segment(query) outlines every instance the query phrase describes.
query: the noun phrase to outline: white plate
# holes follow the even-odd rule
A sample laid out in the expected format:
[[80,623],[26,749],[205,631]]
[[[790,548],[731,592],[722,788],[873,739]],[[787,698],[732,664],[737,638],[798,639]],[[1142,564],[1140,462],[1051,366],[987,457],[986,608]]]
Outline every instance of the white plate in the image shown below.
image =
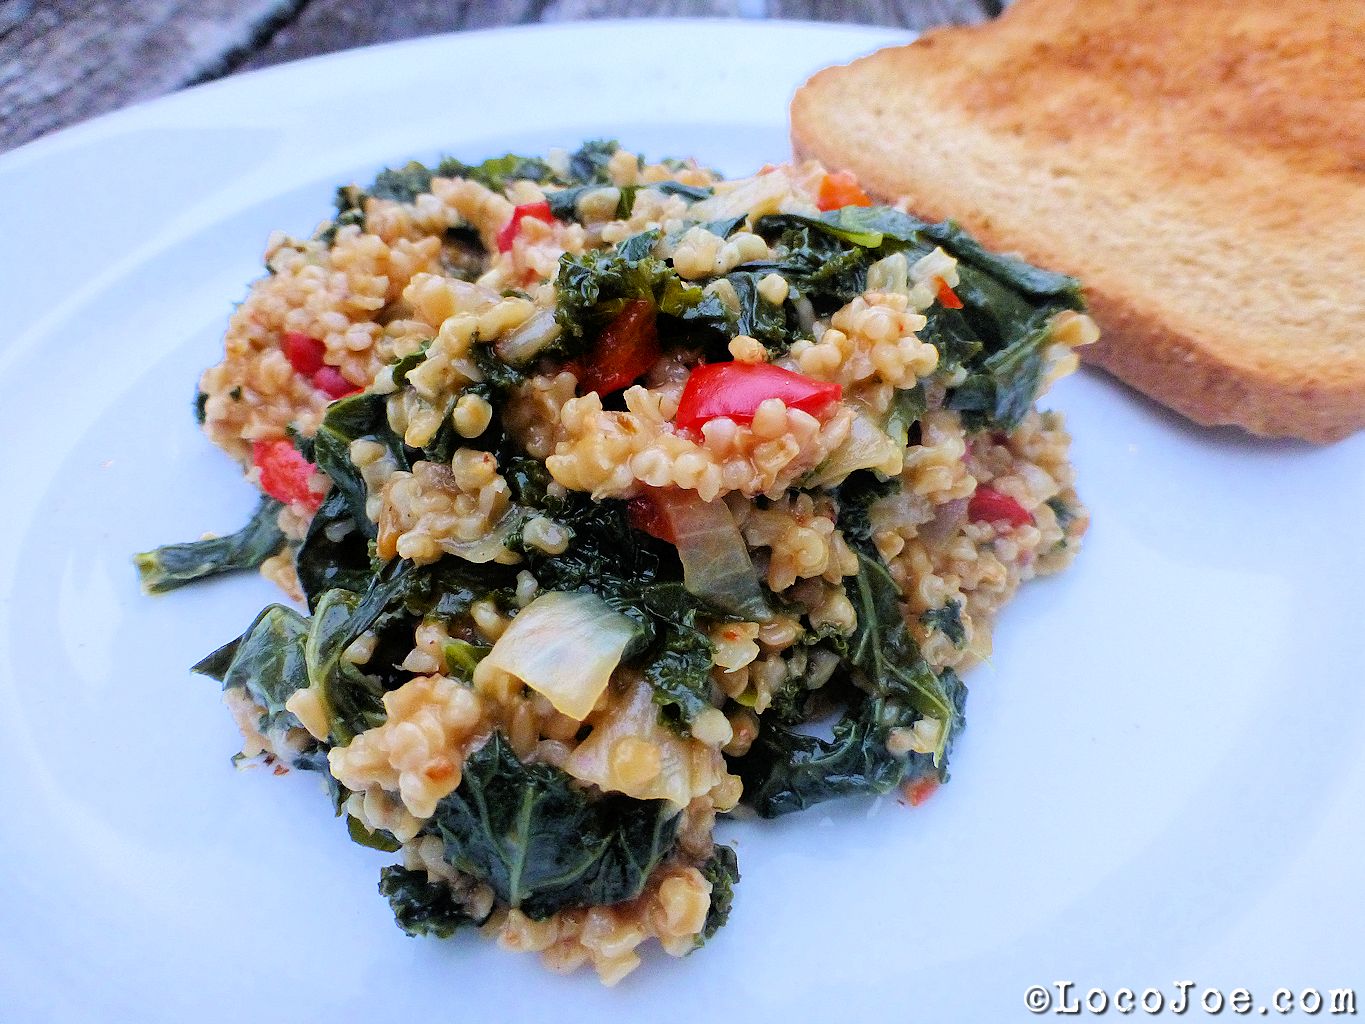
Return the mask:
[[0,361],[7,539],[0,549],[0,757],[6,786],[0,823],[0,1019],[7,1021],[522,1020],[683,1019],[999,1021],[1022,1018],[1029,984],[1169,988],[1177,980],[1248,989],[1265,1005],[1275,988],[1360,986],[1365,936],[1365,701],[1359,528],[1365,503],[1365,436],[1324,450],[1194,429],[1096,374],[1069,379],[1047,401],[1069,413],[1081,486],[1095,524],[1072,571],[1028,586],[1001,621],[994,664],[972,673],[968,721],[951,784],[921,809],[858,800],[774,822],[730,827],[744,871],[730,925],[703,951],[681,962],[658,956],[614,991],[601,990],[589,972],[560,978],[471,934],[446,944],[403,937],[374,888],[383,857],[350,844],[310,776],[233,771],[236,734],[212,684],[185,667],[244,626],[273,593],[258,577],[219,582],[154,600],[138,595],[130,552],[238,525],[253,502],[234,468],[195,431],[189,406],[199,368],[214,360],[231,303],[242,295],[270,229],[310,232],[340,181],[365,180],[380,166],[448,151],[467,159],[612,135],[648,154],[692,154],[734,173],[786,156],[785,107],[791,90],[812,69],[905,37],[880,31],[778,24],[633,22],[468,34],[358,51],[228,80],[117,114],[35,143],[1,159],[0,304],[7,325]]

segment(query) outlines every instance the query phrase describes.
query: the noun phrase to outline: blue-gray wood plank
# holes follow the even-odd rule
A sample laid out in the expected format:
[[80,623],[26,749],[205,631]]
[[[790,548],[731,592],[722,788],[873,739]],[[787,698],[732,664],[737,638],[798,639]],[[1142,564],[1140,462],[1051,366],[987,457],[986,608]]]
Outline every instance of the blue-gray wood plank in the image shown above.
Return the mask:
[[460,29],[595,18],[661,16],[771,17],[852,22],[922,29],[941,24],[979,22],[999,12],[1000,0],[452,0],[27,0],[0,0],[0,152],[51,131],[134,102],[229,74],[347,48]]

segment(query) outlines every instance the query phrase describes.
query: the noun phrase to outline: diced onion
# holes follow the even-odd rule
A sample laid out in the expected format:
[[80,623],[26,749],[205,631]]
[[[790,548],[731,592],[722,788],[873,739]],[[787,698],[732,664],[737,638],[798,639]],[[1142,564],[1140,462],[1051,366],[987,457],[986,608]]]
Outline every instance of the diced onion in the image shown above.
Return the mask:
[[[594,784],[607,791],[617,791],[639,800],[665,799],[679,807],[687,805],[692,799],[709,791],[720,781],[723,773],[723,760],[718,750],[663,725],[649,683],[638,678],[624,700],[613,704],[594,718],[590,735],[574,749],[562,765],[563,770],[581,781]],[[659,770],[652,774],[633,771],[613,756],[622,750],[622,740],[630,740],[651,747],[657,752]]]
[[823,461],[803,483],[808,487],[822,487],[838,483],[855,471],[863,469],[874,469],[888,476],[898,475],[903,467],[904,449],[866,413],[860,411],[855,416],[848,435],[844,442]]
[[484,660],[487,664],[510,674],[546,698],[559,712],[580,721],[588,716],[606,688],[627,646],[636,635],[637,627],[629,618],[614,611],[601,598],[589,593],[548,592],[535,599],[515,617]]
[[559,337],[561,329],[552,310],[542,310],[495,343],[496,352],[500,359],[512,366],[522,366],[534,359],[549,345]]
[[445,553],[454,555],[468,562],[481,564],[511,557],[505,544],[522,518],[519,512],[515,507],[487,532],[472,540],[462,540],[449,538],[443,539],[439,542],[441,548]]
[[687,591],[725,611],[750,621],[767,621],[771,616],[744,539],[729,508],[723,500],[703,501],[692,491],[671,490],[655,494],[653,501],[668,525],[677,547],[684,571],[684,586]]

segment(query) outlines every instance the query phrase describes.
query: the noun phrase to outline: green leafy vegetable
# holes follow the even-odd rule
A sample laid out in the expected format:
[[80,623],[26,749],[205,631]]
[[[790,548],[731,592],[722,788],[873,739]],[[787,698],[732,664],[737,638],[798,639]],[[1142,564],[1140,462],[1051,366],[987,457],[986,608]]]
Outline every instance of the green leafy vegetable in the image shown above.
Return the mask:
[[956,648],[961,648],[965,640],[965,630],[961,617],[963,603],[959,600],[953,600],[941,607],[926,610],[920,617],[920,622],[927,627],[942,632]]
[[1070,524],[1076,519],[1076,514],[1059,495],[1046,500],[1046,504],[1054,513],[1059,529],[1065,531]]
[[442,840],[448,861],[457,869],[489,884],[501,902],[539,920],[565,907],[614,904],[639,896],[650,873],[673,846],[680,815],[665,801],[638,801],[614,793],[593,800],[563,772],[546,764],[522,764],[498,732],[486,744],[467,758],[460,786],[438,804],[430,826]]
[[924,715],[934,717],[945,724],[938,758],[946,749],[954,721],[954,708],[951,695],[920,654],[906,627],[902,612],[900,591],[881,560],[859,551],[859,572],[846,583],[847,595],[857,611],[858,624],[849,646],[849,661],[865,674],[867,687],[878,695],[903,701]]
[[399,169],[386,169],[380,172],[368,191],[375,198],[403,203],[411,203],[421,194],[429,192],[433,175],[432,169],[416,161],[411,161]]
[[229,572],[256,568],[284,547],[285,539],[277,523],[281,503],[264,495],[246,526],[229,536],[164,546],[133,556],[145,593],[164,593],[196,581]]
[[384,829],[373,830],[369,829],[356,817],[348,815],[347,820],[348,833],[351,840],[359,845],[384,852],[396,852],[400,850],[402,845],[391,833]]
[[572,506],[560,518],[574,533],[567,550],[556,556],[547,556],[528,550],[533,572],[543,588],[555,590],[588,590],[601,596],[609,606],[631,619],[641,628],[640,640],[624,654],[628,663],[640,669],[653,687],[656,700],[676,724],[686,726],[709,702],[713,649],[708,636],[696,627],[697,618],[707,609],[683,587],[676,550],[630,528],[622,501],[592,502],[576,495]]
[[612,159],[620,148],[617,140],[588,140],[569,156],[569,179],[574,182],[591,183],[610,183],[608,168]]
[[331,403],[314,437],[315,462],[332,480],[336,489],[343,495],[353,523],[365,531],[367,536],[374,537],[375,527],[365,513],[366,487],[360,471],[350,459],[350,445],[355,440],[366,439],[385,444],[400,470],[409,470],[410,465],[406,450],[389,426],[385,395],[363,393]]
[[[668,195],[678,195],[693,203],[712,195],[712,189],[687,185],[674,181],[664,181],[644,185],[622,186],[618,188],[620,195],[614,214],[616,219],[627,219],[631,216],[638,193],[642,190],[649,189]],[[578,203],[585,194],[603,188],[605,184],[596,182],[550,192],[546,196],[553,216],[559,220],[570,221],[578,219]]]
[[968,415],[968,422],[991,426],[1004,430],[1013,430],[1032,406],[1040,388],[1045,368],[1043,350],[1050,336],[1047,315],[1043,314],[1022,325],[1023,333],[1005,348],[990,355],[948,397],[947,406]]
[[310,523],[304,540],[295,555],[295,569],[310,610],[316,607],[319,599],[327,590],[342,589],[359,593],[366,590],[374,574],[367,534],[364,524],[357,524],[352,513],[350,497],[338,488],[333,488]]
[[472,919],[445,883],[430,881],[425,871],[390,865],[381,871],[379,891],[389,902],[399,927],[409,936],[429,936],[448,939],[461,927],[467,924],[479,925],[484,921]]
[[703,928],[697,939],[698,947],[715,935],[718,930],[726,924],[733,904],[733,887],[741,878],[734,849],[723,845],[716,845],[712,855],[700,869],[703,876],[711,885],[710,904]]
[[264,609],[244,634],[215,651],[193,666],[193,671],[218,680],[224,689],[241,688],[264,709],[261,726],[263,732],[299,727],[298,719],[286,709],[285,703],[294,692],[308,685],[308,674],[304,651],[304,642],[308,632],[308,620],[290,608],[276,604]]
[[748,753],[733,764],[744,783],[743,802],[765,818],[800,811],[825,800],[851,795],[884,793],[901,781],[905,768],[901,760],[890,755],[886,748],[886,735],[891,725],[909,723],[903,709],[877,699],[865,699],[857,712],[849,712],[834,725],[832,739],[824,740],[765,722]]

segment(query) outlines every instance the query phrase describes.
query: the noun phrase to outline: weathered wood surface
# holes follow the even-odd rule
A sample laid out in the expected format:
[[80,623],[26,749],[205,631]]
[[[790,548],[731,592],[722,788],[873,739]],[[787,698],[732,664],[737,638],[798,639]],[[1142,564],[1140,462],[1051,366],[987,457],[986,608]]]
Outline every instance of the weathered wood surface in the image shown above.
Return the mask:
[[643,16],[706,16],[795,18],[923,28],[939,24],[979,22],[999,12],[1000,0],[0,0],[0,151],[97,114],[230,73],[357,46],[455,30],[547,21]]

